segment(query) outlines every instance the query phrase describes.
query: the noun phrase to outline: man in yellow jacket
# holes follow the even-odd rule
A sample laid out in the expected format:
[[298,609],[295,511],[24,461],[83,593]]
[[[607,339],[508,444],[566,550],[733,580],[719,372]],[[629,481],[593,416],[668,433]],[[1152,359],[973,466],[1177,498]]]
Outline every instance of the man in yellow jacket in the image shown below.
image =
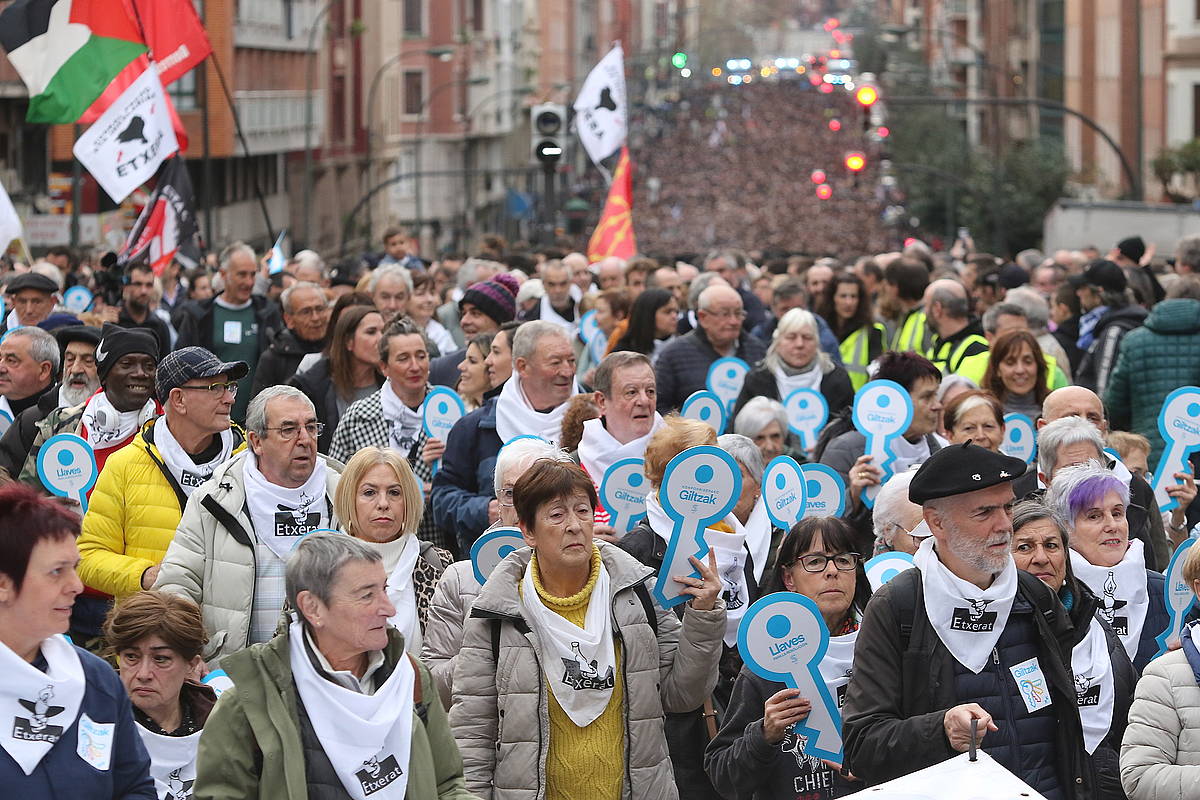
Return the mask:
[[[224,363],[203,347],[190,347],[170,353],[159,363],[155,380],[157,394],[165,414],[147,423],[131,443],[111,455],[101,471],[91,495],[78,542],[81,556],[79,575],[88,588],[119,598],[152,586],[162,560],[178,526],[189,495],[212,475],[215,469],[245,447],[245,434],[231,422],[230,415],[238,387],[236,381],[248,373],[245,362]],[[85,635],[90,626],[80,619],[72,626]]]

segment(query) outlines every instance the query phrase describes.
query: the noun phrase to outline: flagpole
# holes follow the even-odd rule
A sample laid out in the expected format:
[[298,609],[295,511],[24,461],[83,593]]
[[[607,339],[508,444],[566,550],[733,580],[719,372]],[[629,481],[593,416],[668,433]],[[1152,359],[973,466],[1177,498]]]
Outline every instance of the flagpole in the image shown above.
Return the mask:
[[23,235],[17,239],[20,243],[22,251],[26,259],[26,263],[32,267],[33,262],[33,258],[26,242],[24,235]]
[[[72,206],[69,233],[69,243],[72,248],[78,248],[80,244],[80,218],[82,198],[82,186],[83,180],[82,165],[78,158],[73,155],[72,172],[73,183],[72,188]],[[81,134],[82,126],[76,122],[73,126],[73,140],[77,141]]]

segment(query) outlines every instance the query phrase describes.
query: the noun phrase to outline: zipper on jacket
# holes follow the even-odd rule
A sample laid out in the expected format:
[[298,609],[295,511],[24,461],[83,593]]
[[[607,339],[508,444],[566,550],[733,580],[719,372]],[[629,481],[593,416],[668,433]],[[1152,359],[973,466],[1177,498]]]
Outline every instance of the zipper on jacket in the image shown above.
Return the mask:
[[993,646],[992,655],[996,669],[999,693],[1007,715],[1007,721],[1011,728],[1009,739],[1009,748],[1012,760],[1012,771],[1016,774],[1020,774],[1020,755],[1016,729],[1017,717],[1012,703],[1012,699],[1003,675],[1004,671],[997,646]]

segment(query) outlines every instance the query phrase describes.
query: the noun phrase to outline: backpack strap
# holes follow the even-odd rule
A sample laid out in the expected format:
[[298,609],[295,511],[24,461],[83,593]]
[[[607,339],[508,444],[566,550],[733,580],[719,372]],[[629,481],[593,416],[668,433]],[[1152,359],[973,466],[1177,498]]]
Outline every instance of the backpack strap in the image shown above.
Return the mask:
[[428,705],[423,702],[423,681],[419,663],[415,657],[406,652],[406,656],[410,663],[414,672],[415,676],[413,692],[414,709],[421,720],[423,724],[427,724]]
[[653,601],[644,580],[633,588],[635,592],[642,604],[648,621],[656,638],[658,635],[658,620]]
[[[497,616],[487,616],[490,624],[491,642],[491,646],[494,664],[498,664],[502,627],[505,618]],[[530,631],[528,624],[522,619],[517,618],[511,620],[515,628],[523,635]]]
[[913,630],[917,599],[920,592],[920,573],[915,570],[906,570],[905,573],[912,572],[917,572],[915,578],[911,579],[912,587],[910,591],[897,591],[894,585],[888,596],[896,619],[900,635],[901,651],[907,651]]

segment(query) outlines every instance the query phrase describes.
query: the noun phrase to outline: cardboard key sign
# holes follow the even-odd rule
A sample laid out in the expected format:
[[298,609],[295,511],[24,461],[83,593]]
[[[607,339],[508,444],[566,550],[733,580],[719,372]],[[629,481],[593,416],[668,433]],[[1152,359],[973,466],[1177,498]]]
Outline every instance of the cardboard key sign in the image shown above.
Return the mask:
[[806,480],[798,463],[789,456],[782,455],[773,459],[767,466],[764,472],[762,482],[762,495],[766,505],[767,514],[775,526],[787,531],[803,517],[807,505]]
[[803,449],[811,454],[816,446],[818,438],[828,419],[829,407],[826,398],[817,390],[802,388],[789,393],[783,404],[787,415],[790,430],[798,436]]
[[1192,472],[1187,463],[1189,455],[1200,448],[1200,387],[1186,386],[1175,390],[1165,400],[1160,412],[1158,424],[1160,433],[1166,445],[1154,474],[1153,486],[1160,511],[1167,512],[1177,507],[1178,502],[1167,494],[1166,487],[1179,483],[1174,476],[1176,472]]
[[1196,598],[1191,588],[1183,576],[1183,565],[1189,550],[1197,540],[1189,538],[1180,544],[1174,553],[1166,570],[1164,587],[1165,603],[1170,615],[1168,626],[1156,639],[1159,649],[1155,657],[1166,653],[1170,644],[1179,639],[1186,615],[1195,602]]
[[[423,426],[428,437],[438,439],[445,444],[452,428],[466,413],[465,405],[457,393],[446,387],[439,386],[429,391],[422,408]],[[438,459],[433,466],[434,474],[439,470],[442,459]]]
[[806,482],[806,504],[803,518],[818,517],[841,517],[845,509],[846,487],[842,478],[833,468],[822,464],[805,464],[800,468]]
[[86,287],[81,285],[77,285],[66,289],[63,293],[63,306],[69,311],[74,314],[82,313],[88,310],[92,304],[93,300],[93,293]]
[[1000,451],[1006,455],[1022,459],[1027,464],[1032,463],[1036,455],[1036,430],[1033,421],[1028,416],[1017,413],[1009,413],[1004,416],[1005,427]]
[[479,537],[471,547],[470,558],[475,579],[482,586],[496,566],[511,553],[527,545],[520,530],[514,527],[503,527],[488,531]]
[[630,531],[646,515],[646,497],[650,487],[644,473],[644,460],[639,458],[628,458],[614,462],[605,473],[600,485],[599,496],[602,505],[609,513],[611,526],[618,535],[622,535]]
[[794,724],[795,734],[807,738],[803,748],[805,755],[827,760],[840,766],[843,760],[843,747],[841,735],[842,720],[837,704],[819,670],[829,644],[829,634],[819,609],[813,600],[796,592],[777,592],[761,598],[750,606],[740,624],[738,634],[739,653],[748,669],[766,680],[780,682],[800,691],[802,696],[811,702],[812,709],[807,718]]
[[84,511],[88,510],[87,494],[94,485],[98,474],[97,465],[92,447],[82,438],[72,434],[58,434],[45,442],[40,449],[37,462],[38,477],[49,492],[56,496],[76,500]]
[[868,560],[864,565],[864,570],[873,592],[878,591],[881,587],[903,571],[914,568],[914,560],[912,554],[896,551],[882,553]]
[[733,509],[740,495],[742,483],[740,468],[729,454],[715,446],[705,445],[687,449],[673,458],[666,467],[659,492],[659,501],[674,525],[653,592],[661,607],[669,608],[687,600],[688,596],[680,593],[683,586],[675,581],[674,577],[699,577],[699,573],[689,561],[689,557],[704,558],[710,549],[704,538],[705,528],[724,519]]
[[586,313],[580,318],[579,337],[587,346],[592,363],[597,365],[603,360],[605,351],[607,347],[607,339],[598,325],[596,318],[596,314],[594,310]]
[[892,463],[895,457],[891,449],[891,443],[905,432],[912,420],[913,410],[911,398],[903,387],[891,380],[873,380],[864,385],[855,395],[852,417],[855,428],[866,437],[865,453],[873,457],[872,464],[883,471],[880,483],[866,488],[862,493],[863,504],[872,509],[880,487],[893,475]]
[[722,357],[712,363],[707,374],[706,387],[722,401],[728,415],[732,416],[737,399],[741,392],[749,367],[745,361],[736,357]]
[[713,392],[709,390],[698,390],[688,397],[683,404],[680,410],[681,417],[697,420],[706,423],[720,435],[724,432],[727,422],[728,413],[725,406],[719,397]]

